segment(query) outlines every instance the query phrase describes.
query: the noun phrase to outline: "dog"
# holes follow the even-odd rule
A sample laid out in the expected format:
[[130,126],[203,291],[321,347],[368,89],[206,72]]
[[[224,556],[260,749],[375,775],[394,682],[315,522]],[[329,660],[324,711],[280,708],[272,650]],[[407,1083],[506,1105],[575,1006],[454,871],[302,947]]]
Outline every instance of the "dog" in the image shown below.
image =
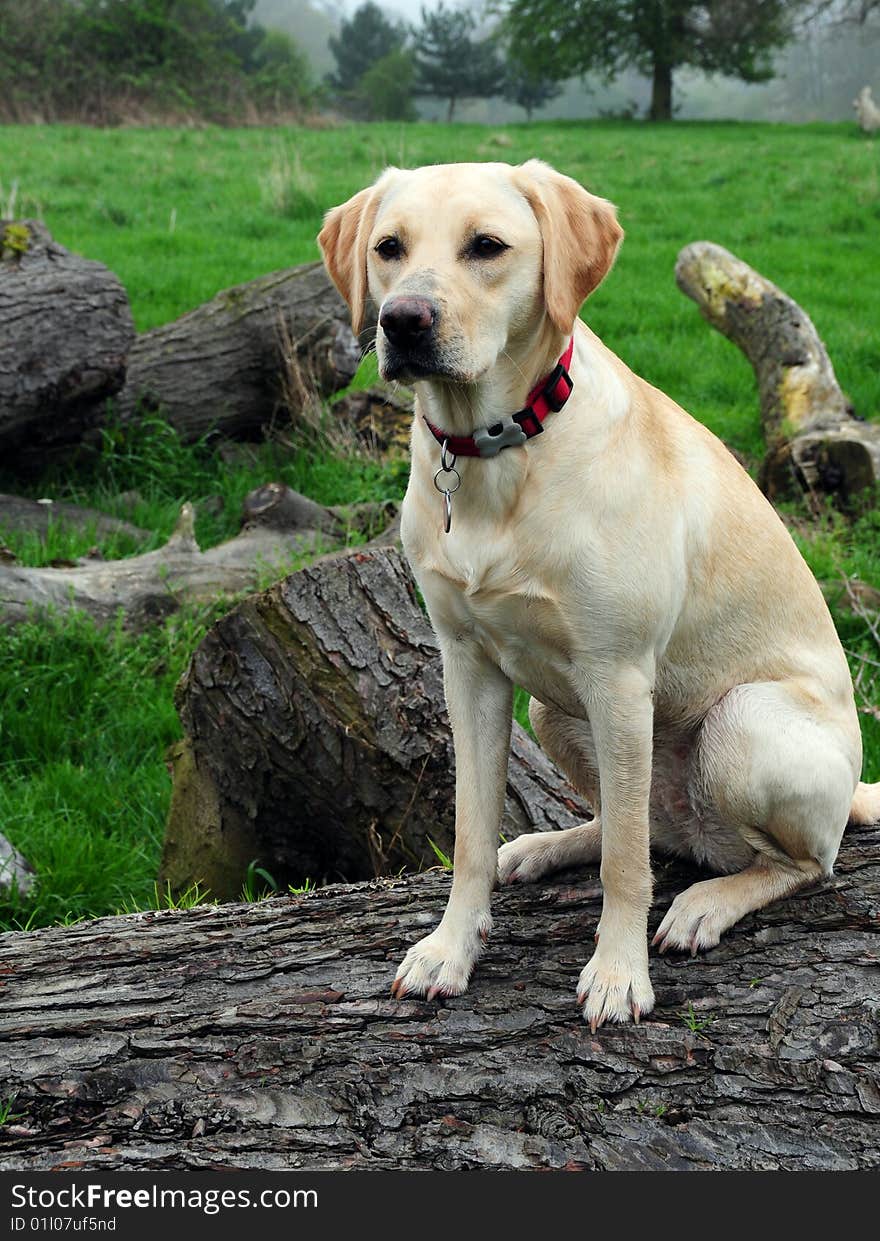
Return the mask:
[[[411,474],[402,509],[401,537],[439,641],[456,759],[456,839],[451,896],[439,926],[406,954],[391,988],[395,996],[453,996],[464,992],[492,925],[490,898],[495,883],[531,882],[558,868],[599,862],[604,901],[593,953],[580,976],[577,997],[589,1026],[640,1019],[654,1008],[646,926],[653,893],[648,844],[694,860],[718,873],[677,895],[653,938],[660,951],[709,949],[743,916],[831,873],[845,824],[880,818],[880,786],[860,784],[861,740],[849,668],[821,591],[772,506],[721,442],[663,393],[635,375],[578,317],[581,304],[610,271],[623,236],[614,206],[539,160],[516,166],[489,162],[386,170],[376,182],[327,214],[318,239],[328,272],[349,305],[355,334],[363,327],[368,298],[378,307],[377,350],[380,374],[415,386]],[[535,736],[597,813],[595,820],[570,829],[530,833],[496,848],[504,800],[514,684],[530,693]]]
[[856,113],[857,120],[862,130],[871,135],[880,128],[880,109],[873,99],[870,86],[865,86],[860,91],[852,105]]

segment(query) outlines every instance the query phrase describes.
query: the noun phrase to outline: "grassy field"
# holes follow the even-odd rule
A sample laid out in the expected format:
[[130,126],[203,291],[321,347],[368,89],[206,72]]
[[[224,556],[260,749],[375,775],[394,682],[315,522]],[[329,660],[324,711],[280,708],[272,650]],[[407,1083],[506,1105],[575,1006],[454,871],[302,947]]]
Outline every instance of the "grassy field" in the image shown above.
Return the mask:
[[[587,321],[635,370],[666,391],[752,462],[763,452],[752,368],[732,346],[707,327],[673,282],[678,249],[694,239],[707,238],[731,249],[783,287],[811,313],[858,413],[880,415],[880,283],[874,277],[880,223],[880,143],[867,141],[850,125],[650,124],[601,122],[509,126],[501,133],[474,126],[355,126],[334,130],[94,130],[70,127],[0,127],[0,215],[40,216],[63,245],[109,265],[124,280],[140,331],[171,319],[227,286],[318,256],[314,240],[323,211],[362,187],[389,163],[406,166],[456,159],[547,160],[616,203],[628,234],[616,269],[586,307]],[[0,910],[0,926],[38,925],[150,903],[169,790],[163,752],[179,733],[170,698],[173,685],[213,613],[180,616],[138,641],[73,620],[26,625],[0,638],[0,828],[35,864],[41,877],[36,899]],[[181,501],[223,497],[200,515],[196,531],[204,547],[234,532],[241,498],[249,488],[276,476],[325,503],[400,497],[405,485],[405,469],[311,450],[292,455],[271,444],[259,446],[252,461],[230,468],[204,446],[184,447],[157,420],[126,436],[109,436],[101,460],[85,475],[46,474],[28,492],[78,500],[153,529],[152,546],[168,537]],[[828,580],[845,571],[880,587],[880,517],[875,509],[854,520],[828,519],[805,528],[798,541],[817,575]],[[96,541],[89,535],[44,543],[0,533],[27,564],[80,553]],[[834,613],[862,680],[877,652],[864,622],[841,609]],[[880,724],[865,713],[867,771],[880,780]],[[22,489],[0,466],[0,490]],[[106,555],[131,553],[133,546],[106,544]],[[118,499],[133,488],[140,494],[133,508]],[[368,359],[358,382],[372,377]]]

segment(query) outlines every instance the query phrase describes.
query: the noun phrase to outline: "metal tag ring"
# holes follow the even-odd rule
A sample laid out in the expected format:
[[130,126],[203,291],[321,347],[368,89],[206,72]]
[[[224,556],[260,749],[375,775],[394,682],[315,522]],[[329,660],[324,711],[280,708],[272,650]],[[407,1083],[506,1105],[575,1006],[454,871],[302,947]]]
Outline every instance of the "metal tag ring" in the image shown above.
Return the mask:
[[[461,477],[457,470],[453,467],[442,467],[435,473],[433,481],[436,489],[444,494],[449,495],[454,494],[459,488],[461,484]],[[446,487],[437,482],[441,474],[454,475],[456,480],[453,486]]]

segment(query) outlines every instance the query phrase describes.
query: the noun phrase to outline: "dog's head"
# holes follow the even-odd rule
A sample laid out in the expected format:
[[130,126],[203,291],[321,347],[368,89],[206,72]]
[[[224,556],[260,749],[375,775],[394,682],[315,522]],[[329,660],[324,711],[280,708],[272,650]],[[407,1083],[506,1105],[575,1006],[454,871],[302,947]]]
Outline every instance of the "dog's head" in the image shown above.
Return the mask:
[[379,306],[377,349],[381,373],[386,379],[435,377],[470,384],[493,367],[500,354],[532,339],[546,318],[564,335],[570,334],[581,305],[609,271],[623,235],[612,205],[538,160],[515,167],[499,163],[437,165],[406,171],[389,167],[375,184],[329,212],[318,239],[328,271],[350,307],[355,334],[362,329],[368,296]]

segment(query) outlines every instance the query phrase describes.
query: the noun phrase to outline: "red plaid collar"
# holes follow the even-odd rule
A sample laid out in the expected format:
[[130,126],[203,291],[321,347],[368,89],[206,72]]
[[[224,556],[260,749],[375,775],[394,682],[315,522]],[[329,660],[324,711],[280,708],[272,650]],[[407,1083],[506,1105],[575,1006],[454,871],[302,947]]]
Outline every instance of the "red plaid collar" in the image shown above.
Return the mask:
[[463,456],[487,458],[496,456],[502,449],[520,445],[543,432],[542,424],[548,413],[562,410],[574,387],[568,369],[573,355],[574,341],[573,336],[553,371],[530,392],[523,408],[488,427],[478,428],[469,436],[451,435],[424,419],[434,438],[442,445],[446,444],[446,452],[456,457]]

